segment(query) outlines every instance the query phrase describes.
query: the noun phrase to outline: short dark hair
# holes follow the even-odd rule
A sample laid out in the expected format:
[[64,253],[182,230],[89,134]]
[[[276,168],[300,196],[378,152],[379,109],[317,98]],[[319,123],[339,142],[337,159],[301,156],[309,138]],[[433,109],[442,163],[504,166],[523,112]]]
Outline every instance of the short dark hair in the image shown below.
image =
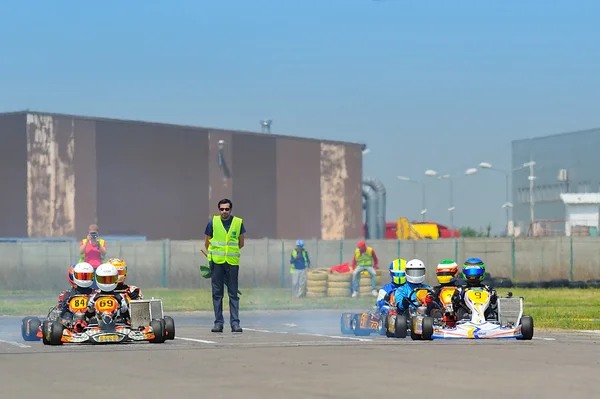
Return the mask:
[[218,207],[219,207],[224,204],[229,204],[231,209],[233,208],[233,206],[232,201],[226,198],[222,199],[218,202]]

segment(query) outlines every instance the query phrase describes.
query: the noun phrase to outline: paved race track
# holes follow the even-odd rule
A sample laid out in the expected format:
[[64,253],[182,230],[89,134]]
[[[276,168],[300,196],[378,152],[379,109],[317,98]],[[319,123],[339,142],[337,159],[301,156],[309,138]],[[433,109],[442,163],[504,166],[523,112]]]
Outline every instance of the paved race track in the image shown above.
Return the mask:
[[599,334],[582,332],[562,333],[537,331],[533,341],[447,341],[417,342],[393,339],[372,335],[367,338],[339,335],[339,312],[314,311],[310,312],[242,312],[244,334],[232,334],[227,328],[223,334],[211,334],[212,318],[210,314],[174,314],[177,339],[161,344],[144,343],[106,346],[84,346],[68,345],[49,347],[39,342],[23,342],[20,336],[20,318],[0,316],[0,397],[9,399],[42,397],[46,399],[75,397],[88,398],[134,397],[139,398],[282,399],[309,398],[400,398],[408,396],[418,398],[600,398],[600,363]]

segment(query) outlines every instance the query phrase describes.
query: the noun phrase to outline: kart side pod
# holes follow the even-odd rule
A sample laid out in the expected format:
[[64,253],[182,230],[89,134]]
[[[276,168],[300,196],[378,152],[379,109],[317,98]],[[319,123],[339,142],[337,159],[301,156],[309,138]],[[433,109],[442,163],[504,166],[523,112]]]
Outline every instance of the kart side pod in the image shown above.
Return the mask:
[[153,299],[145,299],[131,300],[129,304],[131,320],[131,327],[134,329],[150,325],[152,320],[159,320],[163,325],[163,330],[165,333],[165,340],[173,340],[175,337],[175,327],[174,320],[169,316],[164,316],[163,309],[163,304],[161,299],[151,298]]

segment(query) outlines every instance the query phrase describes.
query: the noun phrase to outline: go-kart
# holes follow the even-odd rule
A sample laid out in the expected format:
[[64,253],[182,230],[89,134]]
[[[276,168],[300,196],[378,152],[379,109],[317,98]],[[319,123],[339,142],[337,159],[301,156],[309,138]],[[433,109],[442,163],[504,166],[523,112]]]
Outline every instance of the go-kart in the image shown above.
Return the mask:
[[469,311],[464,317],[457,317],[455,323],[447,323],[443,319],[420,315],[415,319],[415,333],[425,340],[442,339],[479,339],[512,338],[519,340],[532,340],[534,331],[533,317],[523,315],[523,297],[513,298],[510,291],[506,298],[497,298],[497,309],[486,317],[486,311],[490,306],[490,292],[482,287],[465,288],[465,289],[464,301]]
[[427,308],[425,304],[425,298],[429,291],[427,288],[415,288],[408,299],[409,305],[404,311],[398,311],[397,306],[395,312],[391,312],[387,315],[386,328],[386,335],[395,337],[396,338],[406,338],[409,330],[413,339],[420,339],[420,334],[415,326],[415,323],[419,316],[424,316]]
[[386,329],[384,324],[386,319],[382,313],[375,307],[374,309],[368,312],[356,313],[342,313],[340,323],[340,329],[342,334],[353,334],[357,336],[367,336],[373,333],[377,333],[384,336]]
[[43,320],[42,325],[42,340],[45,345],[61,345],[65,343],[83,343],[100,344],[145,341],[153,343],[162,343],[169,339],[174,339],[175,327],[173,319],[163,315],[161,299],[143,300],[129,300],[129,306],[130,320],[125,319],[119,315],[119,302],[111,295],[103,295],[96,298],[94,309],[94,315],[86,321],[85,314],[88,304],[88,296],[76,296],[70,299],[69,304],[70,311],[73,315],[73,320]]

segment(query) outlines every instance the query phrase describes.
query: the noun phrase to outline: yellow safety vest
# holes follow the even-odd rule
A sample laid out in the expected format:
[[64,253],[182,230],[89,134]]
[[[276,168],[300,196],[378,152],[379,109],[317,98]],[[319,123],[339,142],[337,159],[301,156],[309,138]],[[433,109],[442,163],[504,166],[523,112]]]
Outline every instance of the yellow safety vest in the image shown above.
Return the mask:
[[[105,243],[105,240],[103,239],[98,239],[98,241],[101,247],[104,247]],[[79,262],[84,262],[85,260],[85,251],[81,256],[79,260]],[[82,240],[82,244],[86,244],[87,242],[87,238],[85,238]],[[101,254],[101,260],[104,264],[104,259],[105,259],[104,255]]]
[[213,217],[212,225],[213,229],[213,237],[209,240],[208,259],[217,264],[227,263],[233,266],[239,266],[240,257],[239,238],[242,222],[241,218],[234,216],[229,230],[230,231],[226,231],[219,215]]
[[359,249],[357,248],[355,251],[355,256],[357,267],[373,267],[374,263],[374,261],[372,255],[373,250],[371,247],[367,247],[366,251],[365,252],[361,254]]

